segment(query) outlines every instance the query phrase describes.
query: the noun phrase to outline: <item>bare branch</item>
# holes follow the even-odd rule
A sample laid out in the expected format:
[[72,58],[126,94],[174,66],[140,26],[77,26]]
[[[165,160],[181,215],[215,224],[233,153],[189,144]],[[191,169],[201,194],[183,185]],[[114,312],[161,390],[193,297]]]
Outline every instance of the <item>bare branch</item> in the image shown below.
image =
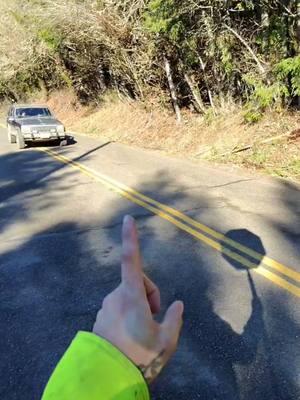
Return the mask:
[[260,72],[260,73],[265,74],[265,69],[262,64],[257,57],[254,52],[244,39],[232,28],[226,24],[224,24],[225,27],[238,38],[241,42],[246,48],[252,56],[257,65]]

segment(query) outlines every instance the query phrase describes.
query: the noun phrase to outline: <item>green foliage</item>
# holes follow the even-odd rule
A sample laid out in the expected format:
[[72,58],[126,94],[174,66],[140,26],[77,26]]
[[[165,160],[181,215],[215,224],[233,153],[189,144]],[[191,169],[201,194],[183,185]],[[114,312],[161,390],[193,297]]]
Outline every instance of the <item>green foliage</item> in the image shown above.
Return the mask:
[[293,159],[288,161],[285,165],[280,166],[274,169],[273,173],[275,174],[273,175],[279,176],[284,178],[291,177],[299,177],[300,175],[300,161],[298,157],[297,159]]
[[257,103],[258,107],[263,110],[269,107],[275,106],[281,104],[282,97],[288,94],[286,86],[277,82],[271,85],[263,84],[258,84],[255,88],[254,92],[252,96],[252,100]]
[[280,81],[285,83],[288,88],[288,81],[290,81],[290,87],[289,96],[300,96],[300,55],[292,58],[288,58],[281,61],[276,65],[274,70],[276,75]]
[[265,148],[261,147],[254,147],[253,152],[251,156],[251,161],[258,167],[260,167],[264,166],[267,160],[268,156],[267,150]]
[[212,124],[215,119],[215,113],[213,109],[211,108],[209,109],[208,109],[204,116],[204,119],[206,123],[208,126]]
[[165,36],[171,42],[175,44],[182,40],[186,31],[184,21],[179,11],[177,1],[175,0],[150,0],[147,11],[144,14],[144,24],[146,28],[152,33],[159,36],[160,35]]
[[287,34],[287,25],[282,23],[282,16],[273,15],[270,20],[270,26],[268,30],[268,42],[265,51],[269,51],[271,53],[277,53],[274,55],[284,56],[287,50],[286,46]]
[[245,1],[240,1],[237,3],[235,8],[240,11],[253,10],[255,9],[255,6],[254,1],[250,0],[243,0]]
[[250,124],[254,124],[260,121],[263,117],[263,113],[259,111],[252,109],[250,109],[244,113],[244,118],[245,122]]
[[38,39],[46,45],[50,50],[54,51],[58,51],[62,43],[62,38],[59,32],[55,31],[54,29],[44,28],[39,30],[38,29],[37,35]]
[[244,80],[251,89],[251,93],[245,106],[246,111],[244,115],[245,121],[249,123],[255,123],[259,121],[263,116],[264,111],[268,109],[275,109],[280,110],[282,106],[283,100],[289,95],[288,89],[285,84],[279,81],[275,81],[274,83],[266,83],[262,80],[250,74],[245,76],[244,75]]
[[[119,94],[143,99],[145,93],[152,93],[155,87],[155,97],[168,98],[168,88],[162,55],[168,56],[180,106],[188,107],[195,102],[195,96],[208,110],[214,99],[233,99],[245,105],[245,119],[252,123],[258,120],[265,110],[289,104],[291,100],[300,94],[300,57],[286,58],[298,51],[296,25],[292,18],[287,18],[286,7],[296,13],[295,2],[289,1],[285,2],[258,0],[215,1],[199,2],[192,0],[67,0],[10,0],[9,5],[0,1],[0,13],[6,24],[0,24],[0,34],[5,42],[0,49],[1,92],[10,97],[12,92],[19,98],[43,81],[48,90],[61,86],[71,86],[84,102],[98,101],[105,91],[116,89]],[[188,81],[188,76],[192,77],[192,86]]]
[[5,98],[16,101],[24,99],[38,87],[39,87],[39,82],[37,76],[33,70],[27,69],[20,70],[7,82],[4,78],[0,76],[0,98],[4,99]]
[[73,84],[73,82],[65,71],[61,71],[60,73],[60,77],[63,83],[64,82],[65,84],[68,88],[72,88]]
[[222,68],[223,69],[227,76],[230,76],[234,70],[233,57],[231,49],[230,37],[224,35],[217,37],[217,45],[220,52],[220,60]]

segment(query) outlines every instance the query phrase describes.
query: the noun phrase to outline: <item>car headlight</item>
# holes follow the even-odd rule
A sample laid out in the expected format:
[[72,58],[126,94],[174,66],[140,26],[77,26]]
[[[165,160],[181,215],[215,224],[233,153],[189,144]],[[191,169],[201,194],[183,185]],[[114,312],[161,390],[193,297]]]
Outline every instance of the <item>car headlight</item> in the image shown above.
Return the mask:
[[56,133],[57,132],[55,128],[51,128],[53,129],[50,129],[51,134],[52,133]]
[[22,126],[21,128],[21,132],[25,134],[31,133],[31,131],[30,127],[26,126]]
[[34,128],[32,129],[31,130],[32,135],[33,134],[37,134],[38,132],[38,130]]
[[60,133],[65,133],[65,129],[64,125],[58,125],[57,128],[57,132]]

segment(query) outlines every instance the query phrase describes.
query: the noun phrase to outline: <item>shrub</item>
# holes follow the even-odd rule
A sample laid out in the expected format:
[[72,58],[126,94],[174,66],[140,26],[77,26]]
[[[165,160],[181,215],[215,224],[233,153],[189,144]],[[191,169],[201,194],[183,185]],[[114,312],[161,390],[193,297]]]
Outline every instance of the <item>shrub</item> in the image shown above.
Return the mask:
[[279,80],[286,86],[287,92],[290,97],[300,96],[300,55],[292,58],[288,58],[281,61],[275,66],[274,71]]
[[262,79],[249,75],[244,78],[246,82],[250,88],[251,92],[245,105],[246,113],[245,111],[244,117],[245,121],[249,123],[253,123],[257,122],[262,118],[263,114],[266,110],[281,110],[285,99],[289,94],[288,90],[285,84],[279,81],[275,81],[274,83],[267,82],[266,84]]

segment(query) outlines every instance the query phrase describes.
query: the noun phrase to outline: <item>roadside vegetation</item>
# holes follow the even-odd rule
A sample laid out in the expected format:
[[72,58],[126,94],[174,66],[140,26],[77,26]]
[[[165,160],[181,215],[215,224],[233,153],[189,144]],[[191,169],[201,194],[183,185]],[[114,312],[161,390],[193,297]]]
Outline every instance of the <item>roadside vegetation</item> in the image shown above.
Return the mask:
[[228,1],[196,0],[28,0],[0,0],[0,99],[3,104],[35,98],[50,102],[59,113],[63,113],[71,128],[142,146],[219,162],[230,162],[263,169],[273,174],[297,179],[300,173],[299,138],[300,72],[300,0],[260,0]]

